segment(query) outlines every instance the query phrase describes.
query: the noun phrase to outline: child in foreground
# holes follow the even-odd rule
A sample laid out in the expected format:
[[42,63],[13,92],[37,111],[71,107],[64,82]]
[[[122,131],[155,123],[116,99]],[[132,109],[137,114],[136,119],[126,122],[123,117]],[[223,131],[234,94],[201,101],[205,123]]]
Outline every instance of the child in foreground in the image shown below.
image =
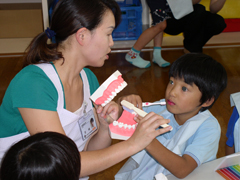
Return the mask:
[[179,178],[184,178],[203,163],[216,159],[221,131],[220,126],[217,119],[211,114],[209,110],[217,99],[221,92],[226,88],[227,82],[227,75],[223,66],[219,63],[207,55],[196,53],[191,53],[182,56],[174,62],[170,68],[169,77],[170,79],[165,92],[165,98],[159,101],[166,101],[166,106],[156,105],[142,109],[146,112],[155,112],[167,119],[171,119],[169,125],[173,126],[173,130],[164,134],[157,136],[145,149],[134,155],[130,158],[115,176],[115,179],[134,180],[153,179],[155,175],[162,173],[165,175],[172,174]]
[[77,147],[75,143],[71,139],[64,135],[59,133],[53,132],[45,132],[43,133],[38,133],[34,135],[28,137],[18,142],[12,146],[10,148],[6,153],[3,158],[0,171],[0,179],[3,180],[55,180],[78,180],[81,166],[80,161],[80,155]]

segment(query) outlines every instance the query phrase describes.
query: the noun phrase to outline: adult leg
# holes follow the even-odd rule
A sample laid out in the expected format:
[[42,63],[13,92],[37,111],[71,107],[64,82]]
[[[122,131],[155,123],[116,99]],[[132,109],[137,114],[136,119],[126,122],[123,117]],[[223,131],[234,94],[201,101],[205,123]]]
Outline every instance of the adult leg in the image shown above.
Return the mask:
[[201,44],[200,44],[202,47],[207,43],[209,39],[215,35],[219,34],[226,28],[226,24],[223,17],[217,14],[214,14],[208,11],[205,12],[206,21],[204,22],[203,37],[201,39]]
[[201,17],[204,11],[205,11],[205,7],[201,5],[194,5],[194,11],[191,13],[178,20],[173,17],[173,15],[170,16],[172,17],[171,19],[167,19],[167,26],[164,32],[171,35],[177,35],[181,33],[183,33],[184,37],[183,43],[185,48],[189,50],[197,49],[195,46],[194,39],[198,34],[198,30],[201,29],[201,23],[199,23],[202,18]]
[[206,11],[204,6],[200,4],[196,4],[192,7],[194,7],[194,11],[185,17],[186,21],[183,32],[184,36],[184,42],[183,40],[184,48],[186,49],[190,52],[202,52],[202,39],[204,36],[204,24],[206,19],[205,14]]

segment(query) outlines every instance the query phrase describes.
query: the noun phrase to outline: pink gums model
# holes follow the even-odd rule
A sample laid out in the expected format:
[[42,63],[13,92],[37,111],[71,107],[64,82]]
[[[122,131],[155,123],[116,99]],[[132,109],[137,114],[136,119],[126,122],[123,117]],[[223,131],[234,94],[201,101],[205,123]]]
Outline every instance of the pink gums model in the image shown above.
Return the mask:
[[90,98],[95,102],[95,104],[104,106],[112,100],[121,90],[127,86],[127,83],[123,80],[122,75],[119,71],[117,71],[111,75],[98,89],[94,92]]
[[109,125],[109,126],[111,133],[111,137],[114,139],[120,139],[125,140],[129,138],[134,132],[137,124],[135,120],[133,119],[135,115],[131,113],[126,110],[124,110],[120,118],[116,121],[115,121]]

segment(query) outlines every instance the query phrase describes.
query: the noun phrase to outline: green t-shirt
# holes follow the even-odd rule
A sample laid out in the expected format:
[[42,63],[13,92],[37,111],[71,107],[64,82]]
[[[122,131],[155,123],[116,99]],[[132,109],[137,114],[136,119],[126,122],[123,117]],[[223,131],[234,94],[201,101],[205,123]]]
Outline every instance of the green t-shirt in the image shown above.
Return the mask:
[[[7,89],[0,108],[0,138],[7,137],[22,133],[27,131],[26,127],[19,111],[18,108],[29,108],[47,110],[53,111],[57,111],[58,94],[56,89],[52,82],[43,71],[43,70],[38,67],[34,65],[29,65],[20,71],[13,79],[10,83]],[[98,80],[91,70],[84,68],[85,73],[86,72],[90,88],[90,94],[92,94],[99,86]]]

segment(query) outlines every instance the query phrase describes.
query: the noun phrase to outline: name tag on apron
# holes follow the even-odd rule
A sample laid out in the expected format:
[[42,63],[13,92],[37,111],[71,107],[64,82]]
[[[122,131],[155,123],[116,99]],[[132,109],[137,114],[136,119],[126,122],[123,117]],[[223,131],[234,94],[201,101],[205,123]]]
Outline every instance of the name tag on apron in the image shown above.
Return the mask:
[[91,134],[97,130],[97,126],[95,117],[94,116],[93,110],[92,109],[86,113],[83,114],[85,115],[81,117],[78,122],[79,124],[79,126],[81,133],[83,141],[87,139],[88,139],[88,138]]

